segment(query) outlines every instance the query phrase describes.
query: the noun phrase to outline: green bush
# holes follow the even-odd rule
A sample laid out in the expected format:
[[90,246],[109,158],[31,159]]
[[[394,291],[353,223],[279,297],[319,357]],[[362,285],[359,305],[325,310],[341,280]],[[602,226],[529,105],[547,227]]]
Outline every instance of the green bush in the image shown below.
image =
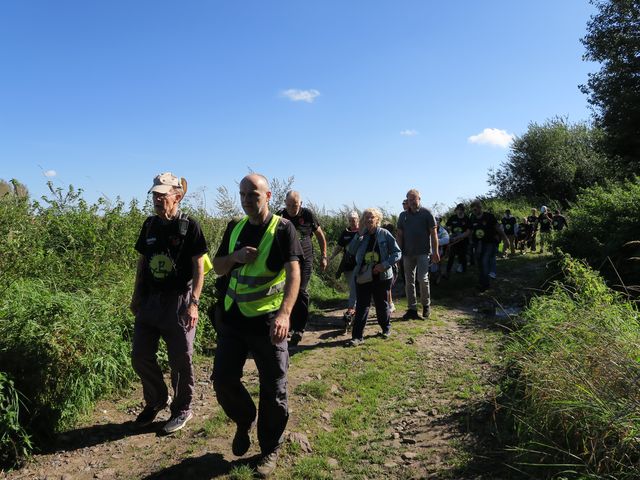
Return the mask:
[[125,387],[135,376],[130,366],[131,324],[126,311],[131,285],[116,285],[108,292],[54,292],[41,282],[26,280],[14,283],[0,302],[0,362],[4,371],[15,379],[16,387],[25,397],[25,403],[28,412],[20,417],[20,423],[40,441],[51,433],[71,426],[80,414],[92,407],[96,399]]
[[623,281],[636,284],[640,282],[640,273],[637,262],[630,261],[622,248],[627,242],[640,240],[640,223],[637,216],[640,211],[640,177],[620,183],[611,183],[604,186],[595,186],[585,190],[581,193],[571,211],[570,226],[557,236],[554,245],[574,257],[586,259],[595,269],[601,269],[606,276],[618,280],[617,275],[606,258],[609,257],[622,277]]
[[636,479],[640,460],[640,389],[637,382],[640,377],[640,326],[638,312],[633,305],[608,288],[598,274],[581,262],[565,257],[561,261],[566,280],[555,284],[550,294],[534,298],[523,316],[524,326],[512,336],[507,351],[512,373],[511,381],[516,391],[509,404],[518,440],[518,460],[524,469],[533,465],[549,469],[544,473],[556,475],[592,475],[597,478]]
[[32,446],[30,437],[21,425],[19,420],[22,404],[19,392],[15,388],[12,380],[4,373],[0,371],[0,466],[7,465],[12,465],[28,454]]

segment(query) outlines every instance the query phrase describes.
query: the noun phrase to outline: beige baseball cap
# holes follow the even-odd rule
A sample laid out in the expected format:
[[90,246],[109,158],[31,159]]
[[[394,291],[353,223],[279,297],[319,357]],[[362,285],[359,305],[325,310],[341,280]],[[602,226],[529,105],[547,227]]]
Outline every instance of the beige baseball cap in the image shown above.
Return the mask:
[[153,181],[153,185],[150,189],[148,193],[156,192],[161,194],[165,194],[170,192],[174,188],[181,189],[186,194],[186,181],[184,178],[180,178],[174,175],[170,172],[166,172],[160,174],[155,177]]

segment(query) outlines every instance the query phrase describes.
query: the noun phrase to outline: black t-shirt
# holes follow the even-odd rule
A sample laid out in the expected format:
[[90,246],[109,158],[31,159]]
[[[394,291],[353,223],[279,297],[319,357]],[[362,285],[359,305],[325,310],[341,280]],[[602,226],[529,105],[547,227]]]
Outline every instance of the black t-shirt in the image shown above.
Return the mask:
[[528,235],[530,233],[528,224],[523,223],[519,223],[521,224],[518,224],[518,239],[525,239]]
[[512,216],[510,217],[506,217],[506,216],[502,218],[501,223],[502,223],[505,234],[509,236],[515,235],[515,226],[517,222],[516,218]]
[[[292,223],[285,219],[281,219],[278,224],[274,241],[267,260],[267,267],[274,272],[278,272],[283,268],[285,263],[292,261],[303,261],[303,251]],[[248,333],[262,335],[269,333],[269,324],[276,312],[255,317],[248,318],[243,316],[234,302],[230,310],[223,315],[225,323],[233,327]],[[246,246],[257,248],[272,218],[271,214],[263,225],[253,225],[249,222],[246,222],[237,240],[234,251]],[[229,247],[231,233],[239,221],[233,221],[228,224],[215,257],[224,257],[230,254]],[[233,268],[238,268],[242,264],[236,264]],[[227,279],[226,285],[228,285],[228,274]]]
[[344,249],[350,244],[352,240],[358,233],[358,231],[352,231],[348,228],[343,231],[338,239],[337,244]]
[[[379,245],[376,241],[377,235],[370,235],[369,238],[366,251],[364,258],[363,264],[371,264],[375,266],[376,264],[380,263],[381,255]],[[378,282],[380,274],[373,274],[373,280]]]
[[452,235],[457,236],[464,234],[467,230],[471,228],[471,224],[470,219],[466,217],[459,218],[456,214],[448,219],[446,225],[448,229]]
[[157,216],[150,216],[144,222],[135,246],[136,250],[146,258],[146,266],[143,277],[144,287],[151,290],[174,291],[182,292],[187,290],[193,277],[192,257],[204,255],[208,250],[206,242],[200,226],[193,218],[187,217],[188,226],[183,236],[180,230],[180,222],[185,221],[178,218],[165,223]]
[[527,217],[527,218],[531,233],[537,231],[538,227],[538,217],[534,215],[531,215]]
[[567,222],[564,216],[559,214],[553,216],[553,222],[552,220],[553,229],[557,231],[561,231],[563,229],[567,226]]
[[349,254],[346,250],[347,247],[355,236],[358,235],[358,231],[352,231],[348,228],[343,231],[338,239],[337,245],[343,248],[343,253],[339,268],[337,269],[340,271],[351,271],[355,266],[355,257]]
[[552,225],[552,217],[548,214],[544,213],[546,214],[540,214],[538,218],[540,227],[540,232],[543,233],[547,233],[551,231]]
[[496,231],[497,219],[492,213],[484,212],[479,218],[474,215],[471,218],[471,228],[473,232],[472,237],[474,242],[493,243],[497,243]]
[[299,213],[295,217],[291,217],[285,209],[281,210],[277,214],[290,221],[294,226],[298,234],[306,260],[310,261],[313,257],[313,252],[312,235],[320,226],[320,225],[314,213],[310,209],[302,207]]

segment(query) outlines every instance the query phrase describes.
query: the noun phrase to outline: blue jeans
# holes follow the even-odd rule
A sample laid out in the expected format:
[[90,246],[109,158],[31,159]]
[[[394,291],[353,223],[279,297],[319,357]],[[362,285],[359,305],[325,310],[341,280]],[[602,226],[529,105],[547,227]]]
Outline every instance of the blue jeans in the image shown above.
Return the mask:
[[479,272],[479,284],[482,289],[488,288],[490,284],[489,274],[492,270],[492,266],[495,265],[495,261],[497,253],[497,243],[487,243],[480,241],[475,244],[475,255]]

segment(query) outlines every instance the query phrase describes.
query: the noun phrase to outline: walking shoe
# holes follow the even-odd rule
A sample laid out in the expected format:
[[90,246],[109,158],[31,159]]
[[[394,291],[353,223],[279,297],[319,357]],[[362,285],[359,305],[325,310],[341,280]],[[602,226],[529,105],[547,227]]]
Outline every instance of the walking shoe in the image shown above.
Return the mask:
[[232,453],[236,456],[241,456],[245,454],[248,450],[251,444],[250,433],[255,424],[255,420],[247,427],[237,426],[235,435],[232,442]]
[[496,279],[497,278],[497,274],[495,272],[491,272],[487,275],[492,279]]
[[164,403],[157,405],[146,405],[141,412],[137,417],[135,421],[136,424],[141,427],[145,427],[151,424],[155,419],[158,413],[166,408],[170,405],[172,397],[168,396],[167,401]]
[[462,265],[458,265],[456,269],[456,272],[459,273],[464,273],[464,269]]
[[390,329],[389,331],[385,331],[381,332],[382,337],[385,339],[386,339],[390,338],[391,334],[391,333]]
[[430,306],[424,306],[422,312],[422,318],[425,320],[429,318],[430,316]]
[[172,416],[162,429],[163,434],[171,434],[183,428],[187,423],[193,417],[193,413],[191,411],[187,411],[182,413],[178,415]]
[[298,345],[302,339],[303,334],[301,333],[303,332],[294,331],[291,336],[290,340],[289,341],[289,347],[294,347]]
[[344,345],[347,347],[356,347],[364,343],[364,340],[363,339],[359,339],[355,338],[350,340]]
[[408,309],[404,315],[402,317],[403,320],[414,320],[422,318],[418,314],[417,310],[413,309]]
[[267,478],[272,474],[276,467],[279,456],[279,448],[268,454],[262,456],[259,461],[256,469],[258,474],[260,478]]
[[392,302],[390,302],[390,311],[391,313],[395,312],[396,308],[394,303]]

